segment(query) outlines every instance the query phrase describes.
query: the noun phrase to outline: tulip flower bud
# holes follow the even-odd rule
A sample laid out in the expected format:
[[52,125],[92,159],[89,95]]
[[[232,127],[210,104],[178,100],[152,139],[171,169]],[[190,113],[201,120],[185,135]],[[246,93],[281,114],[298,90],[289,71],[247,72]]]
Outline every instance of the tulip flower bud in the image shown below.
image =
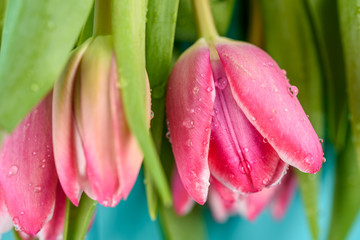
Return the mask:
[[301,106],[297,98],[298,91],[296,87],[290,85],[285,73],[269,55],[257,47],[248,43],[234,41],[220,37],[216,37],[207,43],[204,39],[200,39],[182,55],[175,65],[169,79],[166,101],[168,125],[171,136],[172,146],[179,174],[185,188],[193,199],[203,205],[207,198],[210,174],[222,184],[233,191],[244,193],[250,193],[257,192],[278,182],[284,174],[289,164],[304,172],[315,173],[319,170],[322,164],[323,151],[319,139]]
[[[135,182],[141,166],[143,156],[134,136],[130,131],[125,118],[118,82],[119,82],[111,36],[97,36],[87,42],[78,50],[74,54],[66,70],[54,87],[53,118],[54,150],[56,165],[60,181],[67,196],[74,204],[78,204],[82,191],[105,206],[115,206],[122,198],[126,198]],[[150,114],[150,92],[148,87],[147,109]]]

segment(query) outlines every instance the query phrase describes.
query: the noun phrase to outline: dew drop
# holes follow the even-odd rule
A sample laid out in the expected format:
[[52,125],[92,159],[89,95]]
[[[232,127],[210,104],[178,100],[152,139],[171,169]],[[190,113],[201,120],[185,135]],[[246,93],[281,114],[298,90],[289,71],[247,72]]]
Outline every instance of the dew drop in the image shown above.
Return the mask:
[[18,225],[20,222],[19,218],[16,216],[15,217],[14,216],[12,220],[15,225]]
[[183,126],[189,129],[192,128],[194,128],[194,122],[190,119],[188,118],[184,120],[182,124],[183,124]]
[[196,85],[193,89],[193,91],[192,91],[194,95],[198,94],[199,90],[199,89]]
[[310,153],[308,153],[305,158],[304,160],[308,165],[309,163],[309,165],[313,163],[313,155]]
[[274,117],[270,118],[271,123],[273,120],[274,122]]
[[39,186],[35,186],[34,189],[35,194],[36,193],[40,193],[42,190],[43,189]]
[[269,179],[268,178],[264,178],[262,182],[265,186],[266,185],[269,183]]
[[207,76],[203,73],[201,73],[201,77],[205,78],[203,77]]
[[45,164],[42,164],[41,167],[42,168],[44,169],[46,166]]
[[103,202],[102,200],[102,205],[106,207],[110,206],[109,205],[109,201],[105,200]]
[[206,129],[205,127],[205,132],[208,132],[209,130],[208,126]]
[[286,112],[290,111],[286,108],[283,110]]
[[248,152],[248,148],[244,148],[244,152]]
[[233,174],[231,174],[228,176],[232,179],[234,179],[235,175]]
[[309,118],[309,115],[306,115],[307,118]]
[[254,117],[250,118],[253,120],[251,121],[256,121],[256,118]]
[[274,92],[277,93],[279,90],[276,88],[274,88]]
[[215,83],[215,86],[221,90],[225,89],[227,85],[227,79],[224,77],[220,77],[220,79],[219,77]]
[[192,143],[191,139],[188,139],[186,143],[188,145],[186,146],[192,147]]
[[207,93],[208,92],[210,92],[214,89],[210,86],[206,88]]
[[321,138],[319,139],[320,143],[323,143],[325,141]]
[[323,163],[327,162],[326,161],[326,158],[324,156],[323,158]]
[[273,65],[274,67],[274,63],[270,62],[267,64],[272,67]]
[[282,69],[282,72],[285,77],[287,75],[287,71],[284,69]]
[[150,119],[152,120],[154,117],[154,113],[151,109],[150,114]]
[[263,138],[263,143],[268,143],[268,142],[267,138]]
[[298,89],[296,86],[290,86],[288,89],[289,94],[293,97],[298,95],[299,90]]
[[10,177],[16,175],[18,171],[18,166],[16,165],[12,165],[9,169],[8,173],[8,177]]
[[22,212],[21,210],[20,215],[24,215],[25,214],[23,210]]

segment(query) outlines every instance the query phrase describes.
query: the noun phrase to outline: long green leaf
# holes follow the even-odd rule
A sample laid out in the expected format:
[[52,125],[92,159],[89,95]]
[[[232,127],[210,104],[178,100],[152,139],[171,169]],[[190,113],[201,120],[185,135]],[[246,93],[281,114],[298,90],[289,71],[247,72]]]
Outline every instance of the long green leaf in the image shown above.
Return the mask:
[[[310,116],[310,120],[319,136],[323,136],[324,128],[323,105],[322,99],[323,91],[322,83],[323,79],[322,66],[320,62],[316,39],[314,35],[314,29],[310,20],[308,10],[302,1],[272,0],[274,1],[262,0],[261,2],[264,15],[265,31],[265,42],[266,48],[270,54],[278,63],[280,67],[285,68],[291,84],[295,85],[299,88],[299,93],[298,97],[304,109]],[[314,239],[318,239],[318,228],[317,215],[318,209],[317,205],[318,187],[318,180],[316,175],[312,176],[299,172],[297,174],[310,228]]]
[[21,120],[51,89],[55,80],[57,79],[66,63],[70,52],[74,45],[90,11],[94,0],[81,0],[77,1],[67,0],[49,0],[45,1],[41,0],[24,1],[20,0],[13,0],[9,2],[5,23],[2,42],[2,48],[0,58],[0,126],[10,132]]
[[[183,41],[194,41],[197,39],[197,35],[196,26],[191,0],[180,0],[178,17],[176,31],[176,39]],[[230,25],[231,20],[234,10],[235,0],[210,0],[210,4],[212,13],[216,27],[220,35],[225,35]]]
[[1,0],[0,3],[0,45],[1,47],[2,34],[3,30],[4,22],[5,17],[8,3],[8,0]]
[[66,213],[65,218],[64,229],[63,240],[80,240],[84,239],[87,232],[95,210],[97,203],[93,200],[86,196],[86,194],[83,194],[79,203],[79,207],[75,207],[68,199],[66,205]]
[[147,1],[139,0],[112,0],[112,23],[115,51],[120,79],[119,85],[121,89],[125,112],[130,128],[135,135],[143,151],[145,158],[144,160],[149,168],[149,170],[163,202],[167,205],[171,204],[171,196],[168,184],[157,153],[156,148],[147,128],[146,119],[150,113],[146,111],[146,93],[145,58],[145,29]]
[[347,90],[351,116],[351,121],[357,155],[357,159],[360,167],[360,93],[360,35],[360,2],[357,0],[346,0],[348,1],[338,0],[339,13],[341,34],[344,51],[345,64],[347,84]]
[[[165,96],[167,81],[171,66],[174,38],[179,0],[168,1],[156,0],[149,0],[148,3],[147,22],[146,27],[146,66],[152,91],[152,109],[154,116],[151,122],[151,130],[154,142],[158,153],[160,153],[162,141],[164,117],[165,113]],[[153,189],[154,185],[152,183],[151,175],[145,169],[146,187],[150,216],[155,217],[157,210],[157,198]]]
[[328,240],[340,240],[345,239],[357,215],[360,208],[360,193],[359,189],[360,181],[360,169],[356,167],[356,153],[354,145],[349,134],[346,147],[340,154],[338,158],[339,160],[336,169],[336,181],[333,206],[330,229],[328,236]]
[[345,144],[348,124],[348,116],[346,88],[346,82],[344,60],[341,39],[337,5],[337,0],[306,0],[314,27],[319,46],[321,61],[323,65],[326,84],[326,102],[328,130],[330,139],[334,144],[337,150],[340,151]]

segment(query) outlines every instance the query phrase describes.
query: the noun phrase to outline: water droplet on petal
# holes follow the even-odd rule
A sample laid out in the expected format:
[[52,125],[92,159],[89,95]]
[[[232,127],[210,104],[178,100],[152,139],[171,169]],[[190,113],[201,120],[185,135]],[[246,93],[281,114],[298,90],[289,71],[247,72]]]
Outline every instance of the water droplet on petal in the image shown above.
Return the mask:
[[244,148],[244,152],[248,152],[248,148]]
[[320,143],[323,143],[325,141],[321,138],[319,139]]
[[210,86],[206,88],[207,93],[208,92],[210,92],[214,89]]
[[37,153],[34,151],[32,154],[32,155],[36,155]]
[[221,77],[216,80],[218,81],[215,81],[215,86],[221,90],[225,89],[227,85],[227,79],[225,77]]
[[265,143],[269,143],[268,142],[267,138],[263,138],[263,142]]
[[25,214],[22,210],[20,213],[20,215],[24,215]]
[[298,95],[299,90],[298,89],[296,86],[290,86],[288,89],[289,94],[293,97]]
[[323,163],[327,162],[326,161],[326,158],[324,156],[323,158]]
[[8,177],[10,177],[16,175],[18,171],[18,166],[16,165],[12,165],[9,169],[8,173]]
[[307,164],[311,165],[313,163],[313,159],[314,159],[312,154],[310,153],[308,153],[305,158],[304,160]]
[[43,164],[42,163],[41,168],[45,168],[46,166],[47,165]]
[[14,216],[12,220],[15,225],[18,225],[20,222],[19,218],[16,216],[15,217]]
[[286,112],[290,111],[286,108],[283,110]]
[[269,183],[269,179],[268,178],[264,178],[262,182],[265,186],[266,185]]
[[286,70],[282,69],[282,72],[285,77],[287,74]]
[[199,90],[199,89],[196,85],[193,89],[193,93],[194,95],[198,94]]
[[152,120],[154,117],[154,113],[151,109],[150,114],[150,119]]
[[252,121],[256,121],[256,118],[254,117],[251,118]]
[[189,140],[187,140],[186,144],[188,145],[186,146],[192,147],[192,142],[190,138]]
[[39,186],[35,186],[34,189],[35,194],[36,193],[40,193],[42,190],[43,189]]
[[190,119],[188,118],[184,120],[182,124],[183,124],[183,126],[189,129],[192,128],[194,128],[194,122]]
[[204,77],[207,76],[203,73],[199,74],[202,76],[200,77]]

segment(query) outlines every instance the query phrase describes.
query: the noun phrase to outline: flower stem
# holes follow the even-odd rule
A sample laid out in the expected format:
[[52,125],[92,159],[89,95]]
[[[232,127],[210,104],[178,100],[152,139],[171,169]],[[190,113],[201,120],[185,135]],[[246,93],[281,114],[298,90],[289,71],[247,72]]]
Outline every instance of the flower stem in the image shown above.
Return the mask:
[[103,35],[107,35],[111,34],[111,1],[109,0],[95,0],[94,17],[94,23],[93,36]]
[[218,35],[214,22],[210,7],[209,0],[192,0],[193,6],[195,12],[195,16],[197,24],[198,32],[199,37],[202,37],[208,40],[210,40],[218,36]]

